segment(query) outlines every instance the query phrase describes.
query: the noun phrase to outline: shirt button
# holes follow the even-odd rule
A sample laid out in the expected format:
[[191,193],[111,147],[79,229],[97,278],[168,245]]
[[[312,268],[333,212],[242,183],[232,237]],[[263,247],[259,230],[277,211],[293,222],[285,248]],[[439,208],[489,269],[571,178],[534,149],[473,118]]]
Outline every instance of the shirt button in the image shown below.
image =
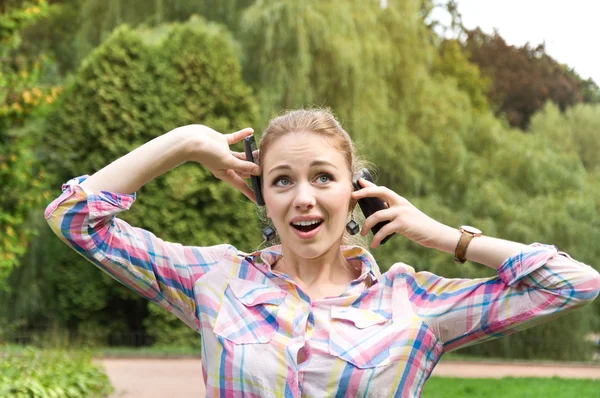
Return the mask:
[[247,300],[248,305],[249,304],[253,304],[254,303],[254,299],[251,298]]

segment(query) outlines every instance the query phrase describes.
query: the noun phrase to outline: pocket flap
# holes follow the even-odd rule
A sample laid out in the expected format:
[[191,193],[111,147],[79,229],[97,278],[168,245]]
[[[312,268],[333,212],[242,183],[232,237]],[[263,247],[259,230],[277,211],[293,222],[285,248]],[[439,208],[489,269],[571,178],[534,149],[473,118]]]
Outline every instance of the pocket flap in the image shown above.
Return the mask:
[[254,306],[260,304],[269,304],[280,305],[287,293],[276,286],[267,285],[251,281],[240,279],[233,279],[229,281],[229,287],[237,299],[246,306]]
[[383,311],[377,311],[362,309],[351,307],[346,307],[332,306],[331,311],[331,315],[332,319],[340,319],[352,322],[357,328],[362,329],[375,325],[385,323],[391,319],[391,313]]

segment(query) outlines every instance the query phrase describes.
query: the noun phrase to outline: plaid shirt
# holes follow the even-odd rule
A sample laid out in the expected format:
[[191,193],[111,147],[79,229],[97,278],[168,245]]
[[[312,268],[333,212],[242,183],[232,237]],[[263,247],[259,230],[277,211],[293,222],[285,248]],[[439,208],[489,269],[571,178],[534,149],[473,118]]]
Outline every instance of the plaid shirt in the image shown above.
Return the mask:
[[87,192],[79,185],[87,176],[82,176],[63,184],[63,193],[47,207],[45,215],[53,231],[71,247],[99,268],[130,288],[174,314],[202,336],[203,377],[209,397],[419,397],[424,384],[443,353],[512,333],[552,319],[592,301],[600,291],[600,274],[589,266],[578,262],[551,246],[536,244],[503,262],[496,277],[473,279],[447,279],[428,272],[417,272],[407,264],[397,263],[382,275],[371,253],[359,247],[341,247],[343,255],[361,274],[342,295],[312,301],[287,275],[273,271],[272,266],[281,255],[281,247],[275,246],[248,255],[226,244],[209,247],[193,247],[163,241],[148,231],[133,227],[114,216],[134,204],[135,196],[105,192]]

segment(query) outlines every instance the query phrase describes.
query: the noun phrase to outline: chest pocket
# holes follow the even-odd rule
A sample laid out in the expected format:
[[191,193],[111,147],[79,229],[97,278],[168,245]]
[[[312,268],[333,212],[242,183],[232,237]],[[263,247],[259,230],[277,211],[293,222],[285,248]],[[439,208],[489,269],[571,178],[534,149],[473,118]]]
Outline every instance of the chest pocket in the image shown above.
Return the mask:
[[270,342],[278,329],[278,323],[276,317],[279,306],[285,298],[286,292],[277,287],[240,279],[233,279],[229,282],[224,295],[222,304],[213,329],[214,333],[236,344],[253,344]]
[[330,329],[329,348],[330,353],[362,369],[372,368],[386,365],[390,363],[389,349],[393,334],[391,330],[392,322],[392,314],[381,311],[364,310],[352,307],[342,307],[332,306],[331,311],[332,324]]

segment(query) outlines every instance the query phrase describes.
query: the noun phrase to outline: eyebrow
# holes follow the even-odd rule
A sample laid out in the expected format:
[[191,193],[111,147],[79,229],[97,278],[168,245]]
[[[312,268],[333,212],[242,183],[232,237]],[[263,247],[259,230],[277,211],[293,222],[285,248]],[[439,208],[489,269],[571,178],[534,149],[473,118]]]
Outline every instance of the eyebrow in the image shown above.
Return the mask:
[[[334,168],[337,169],[337,168],[334,164],[324,160],[313,160],[309,165],[309,167],[320,166],[329,166]],[[283,169],[291,170],[293,168],[289,165],[287,164],[283,164],[275,167],[271,169],[268,173],[269,174],[270,174],[275,171]]]

